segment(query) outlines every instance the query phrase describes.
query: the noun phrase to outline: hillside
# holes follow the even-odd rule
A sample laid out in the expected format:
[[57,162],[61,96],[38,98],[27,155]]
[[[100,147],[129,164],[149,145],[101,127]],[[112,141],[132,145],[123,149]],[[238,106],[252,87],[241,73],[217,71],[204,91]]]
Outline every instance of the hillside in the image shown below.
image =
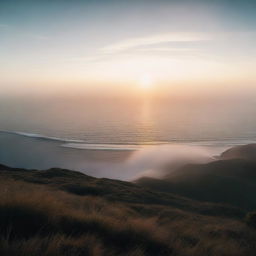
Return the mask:
[[[138,184],[108,179],[99,179],[73,171],[55,168],[43,171],[12,168],[1,165],[0,170],[1,183],[0,206],[0,254],[4,256],[21,255],[54,256],[62,255],[71,256],[90,255],[94,256],[123,255],[135,256],[152,255],[210,256],[221,255],[233,256],[254,255],[255,247],[256,232],[254,228],[247,225],[245,221],[246,207],[239,208],[230,204],[223,204],[218,201],[210,203],[198,197],[203,190],[207,196],[209,190],[208,185],[217,183],[219,189],[211,192],[224,197],[228,190],[224,176],[232,180],[240,179],[247,183],[253,183],[255,178],[253,171],[254,163],[241,160],[223,160],[203,165],[192,165],[184,167],[180,173],[174,173],[163,180],[157,180],[146,178],[147,182],[139,181]],[[189,198],[183,196],[198,185],[196,192]],[[199,175],[204,171],[206,175],[199,179],[190,179]],[[237,194],[244,193],[239,189],[245,189],[237,186]],[[238,182],[230,186],[234,192]],[[217,178],[213,183],[214,171]],[[219,175],[224,183],[219,183]],[[208,178],[209,182],[203,185]]]
[[233,147],[227,150],[220,155],[220,158],[223,159],[244,159],[252,161],[256,161],[256,144],[249,144],[247,145],[242,145]]
[[195,200],[224,203],[247,210],[252,210],[256,209],[256,200],[255,196],[256,190],[256,162],[254,157],[256,146],[253,144],[232,148],[222,153],[219,159],[226,159],[224,160],[218,160],[205,164],[190,164],[178,169],[179,170],[171,171],[162,179],[156,179],[144,177],[136,181],[137,184],[158,191],[169,193],[173,193],[191,198]]
[[170,206],[197,213],[211,215],[237,216],[237,217],[241,216],[245,213],[240,209],[222,204],[213,204],[205,202],[199,202],[177,195],[169,193],[165,193],[148,189],[134,183],[122,181],[103,178],[101,179],[92,177],[78,172],[55,168],[43,171],[31,170],[12,168],[0,165],[0,175],[2,179],[12,179],[22,181],[28,183],[44,185],[48,189],[53,189],[67,192],[70,194],[81,196],[92,196],[101,197],[107,200],[114,202],[128,203],[149,205]]

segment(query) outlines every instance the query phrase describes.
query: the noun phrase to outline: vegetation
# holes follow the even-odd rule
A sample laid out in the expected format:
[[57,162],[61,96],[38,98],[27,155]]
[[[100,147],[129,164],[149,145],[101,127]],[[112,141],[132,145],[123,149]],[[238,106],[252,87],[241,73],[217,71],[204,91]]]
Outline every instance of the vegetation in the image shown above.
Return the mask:
[[45,171],[39,171],[16,169],[1,166],[0,199],[0,255],[30,256],[87,255],[97,256],[102,255],[123,255],[132,256],[157,255],[206,256],[225,255],[229,256],[248,255],[254,255],[256,234],[255,229],[251,228],[243,221],[244,211],[227,205],[200,202],[184,198],[177,195],[150,190],[128,182],[105,179],[98,179],[76,172],[58,169],[52,169]]
[[256,212],[254,211],[255,212],[250,212],[247,214],[245,219],[247,224],[249,224],[247,225],[253,228],[256,228]]
[[229,159],[227,160],[221,160],[215,161],[205,164],[189,164],[175,171],[170,171],[168,175],[162,179],[142,178],[136,181],[137,184],[146,188],[167,193],[173,193],[196,200],[219,203],[223,203],[227,204],[250,211],[256,210],[256,199],[255,195],[256,191],[256,162],[254,161],[242,159]]

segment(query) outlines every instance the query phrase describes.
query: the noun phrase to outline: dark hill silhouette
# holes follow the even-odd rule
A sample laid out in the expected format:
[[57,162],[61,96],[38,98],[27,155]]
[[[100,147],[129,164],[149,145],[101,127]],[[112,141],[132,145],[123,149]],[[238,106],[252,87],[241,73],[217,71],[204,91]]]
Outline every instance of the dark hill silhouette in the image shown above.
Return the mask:
[[139,185],[129,182],[104,178],[101,179],[92,177],[79,172],[56,168],[41,171],[35,170],[30,170],[17,168],[13,168],[1,165],[0,168],[0,175],[1,179],[9,178],[26,182],[45,185],[51,188],[61,190],[75,195],[84,196],[99,196],[111,201],[119,202],[154,205],[162,205],[175,207],[197,213],[210,215],[233,216],[241,216],[245,213],[240,209],[222,204],[201,203],[181,196],[170,193],[165,193],[158,191],[153,191]]
[[221,158],[235,156],[240,156],[239,159],[220,160],[204,164],[191,164],[183,167],[170,173],[162,179],[155,179],[145,177],[137,180],[136,183],[142,186],[159,191],[177,194],[194,199],[203,201],[218,202],[225,203],[248,210],[252,210],[256,208],[256,161],[253,161],[252,155],[253,156],[255,145],[254,144],[241,147],[236,147],[226,151],[221,156]]
[[244,145],[233,147],[223,152],[220,156],[221,159],[236,159],[236,158],[249,160],[254,161],[256,161],[256,144],[247,144],[249,145]]

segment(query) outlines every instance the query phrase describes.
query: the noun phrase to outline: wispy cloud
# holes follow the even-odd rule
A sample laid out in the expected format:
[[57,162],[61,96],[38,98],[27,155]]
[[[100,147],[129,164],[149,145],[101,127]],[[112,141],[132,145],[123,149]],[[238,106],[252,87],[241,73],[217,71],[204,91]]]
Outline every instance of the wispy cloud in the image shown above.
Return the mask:
[[210,40],[210,37],[205,35],[206,34],[192,33],[169,33],[167,34],[161,34],[144,37],[132,38],[125,40],[103,47],[101,50],[106,53],[114,53],[129,50],[134,48],[152,45],[163,44],[161,43],[180,42],[192,42]]
[[182,48],[166,47],[153,47],[151,48],[147,48],[139,49],[139,51],[146,52],[192,52],[199,51],[199,49],[191,48]]
[[[62,61],[72,63],[77,63],[75,62],[86,64],[105,61],[115,58],[120,60],[120,58],[124,59],[136,57],[150,53],[155,54],[160,57],[162,53],[167,53],[172,55],[176,54],[185,55],[202,51],[198,48],[180,46],[180,47],[163,46],[164,43],[179,42],[193,42],[210,40],[211,38],[205,35],[193,33],[180,33],[172,34],[162,34],[154,35],[146,37],[132,38],[108,45],[102,48],[96,49],[95,50],[94,54],[85,56],[75,56],[62,58]],[[60,60],[59,56],[57,60]]]
[[79,57],[70,57],[65,59],[64,61],[69,62],[77,62],[88,63],[100,61],[104,59],[104,55],[97,55],[97,54],[93,56]]

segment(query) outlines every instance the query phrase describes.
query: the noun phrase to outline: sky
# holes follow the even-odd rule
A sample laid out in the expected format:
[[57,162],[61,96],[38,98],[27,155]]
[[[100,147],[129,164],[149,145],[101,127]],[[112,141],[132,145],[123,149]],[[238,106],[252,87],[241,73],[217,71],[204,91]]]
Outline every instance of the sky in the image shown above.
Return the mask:
[[0,95],[13,94],[44,94],[85,93],[89,91],[104,92],[102,91],[140,93],[152,92],[193,94],[204,91],[220,93],[224,91],[231,92],[247,91],[249,93],[256,88],[256,47],[256,0],[206,0],[202,1],[184,0],[175,1],[169,0],[129,0],[101,0],[88,1],[76,0],[72,1],[48,0],[39,1],[0,0]]

